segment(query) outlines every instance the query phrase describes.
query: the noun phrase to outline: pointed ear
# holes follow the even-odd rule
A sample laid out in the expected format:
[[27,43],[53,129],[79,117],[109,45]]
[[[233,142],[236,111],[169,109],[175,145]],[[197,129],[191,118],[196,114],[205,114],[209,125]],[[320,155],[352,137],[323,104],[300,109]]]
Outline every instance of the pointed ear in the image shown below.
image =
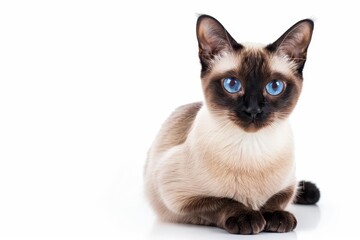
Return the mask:
[[314,24],[312,20],[308,19],[304,19],[295,24],[289,29],[277,40],[272,44],[266,47],[271,51],[280,56],[286,56],[292,61],[296,63],[299,73],[301,73],[303,69],[306,59],[307,54],[307,50],[311,40]]
[[230,52],[238,49],[242,46],[236,42],[221,24],[214,18],[210,16],[206,15],[202,15],[198,18],[197,25],[197,36],[199,48],[199,57],[201,62],[202,68],[202,72],[207,70],[212,59],[223,52]]

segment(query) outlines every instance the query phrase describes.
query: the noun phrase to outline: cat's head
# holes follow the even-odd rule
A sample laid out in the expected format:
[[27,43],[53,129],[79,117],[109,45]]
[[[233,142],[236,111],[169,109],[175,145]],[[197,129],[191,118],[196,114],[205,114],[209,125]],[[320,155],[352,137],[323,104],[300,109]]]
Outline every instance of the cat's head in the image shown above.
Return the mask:
[[197,26],[197,37],[199,45],[199,55],[202,68],[201,76],[206,105],[212,114],[225,116],[246,131],[256,131],[280,120],[287,118],[295,106],[301,91],[303,78],[302,71],[306,60],[307,50],[311,39],[313,28],[313,21],[306,19],[298,22],[289,29],[278,39],[274,43],[263,46],[246,45],[236,42],[221,24],[215,18],[202,14],[198,19]]

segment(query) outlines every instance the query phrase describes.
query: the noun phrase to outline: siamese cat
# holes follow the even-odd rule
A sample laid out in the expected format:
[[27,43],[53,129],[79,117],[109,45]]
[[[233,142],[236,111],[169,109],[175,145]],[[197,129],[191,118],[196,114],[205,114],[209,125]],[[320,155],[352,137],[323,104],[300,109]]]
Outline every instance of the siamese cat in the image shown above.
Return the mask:
[[216,19],[207,15],[201,15],[198,19],[196,29],[201,67],[201,82],[205,101],[182,106],[175,110],[163,125],[149,151],[144,175],[146,194],[159,218],[165,221],[216,226],[222,228],[231,233],[242,234],[256,234],[263,231],[272,232],[290,232],[296,227],[297,221],[293,214],[285,210],[288,204],[295,201],[304,204],[315,204],[319,199],[320,193],[317,187],[309,182],[300,182],[299,192],[295,174],[292,132],[288,120],[289,115],[295,107],[302,88],[303,77],[302,73],[313,31],[313,21],[308,19],[300,21],[287,30],[278,40],[268,45],[239,44]]

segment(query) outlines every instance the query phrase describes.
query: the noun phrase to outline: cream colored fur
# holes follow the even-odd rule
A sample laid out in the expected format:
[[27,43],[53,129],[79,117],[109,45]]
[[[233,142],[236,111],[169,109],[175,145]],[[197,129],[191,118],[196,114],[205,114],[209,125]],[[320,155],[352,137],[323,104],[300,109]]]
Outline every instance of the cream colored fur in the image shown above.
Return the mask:
[[[149,152],[147,165],[145,171],[145,188],[150,201],[160,218],[169,221],[183,221],[184,216],[181,209],[190,197],[199,196],[227,197],[238,201],[257,211],[271,196],[292,185],[295,193],[296,183],[294,174],[295,166],[293,159],[293,145],[292,134],[289,124],[286,120],[281,120],[254,133],[247,133],[226,118],[210,112],[204,105],[197,114],[195,120],[184,124],[191,124],[189,133],[184,142],[165,149],[160,147],[165,135],[167,139],[172,134],[177,135],[170,131],[159,134]],[[184,109],[179,109],[177,114],[181,115]]]

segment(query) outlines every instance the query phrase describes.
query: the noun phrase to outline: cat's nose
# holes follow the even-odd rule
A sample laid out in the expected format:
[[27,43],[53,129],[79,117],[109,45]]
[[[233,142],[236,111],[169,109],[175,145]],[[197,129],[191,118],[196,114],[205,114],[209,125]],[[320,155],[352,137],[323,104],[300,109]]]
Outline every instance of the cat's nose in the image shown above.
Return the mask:
[[245,113],[249,116],[254,120],[255,120],[259,113],[260,114],[262,112],[261,108],[258,106],[250,106],[252,107],[248,107],[245,111]]

